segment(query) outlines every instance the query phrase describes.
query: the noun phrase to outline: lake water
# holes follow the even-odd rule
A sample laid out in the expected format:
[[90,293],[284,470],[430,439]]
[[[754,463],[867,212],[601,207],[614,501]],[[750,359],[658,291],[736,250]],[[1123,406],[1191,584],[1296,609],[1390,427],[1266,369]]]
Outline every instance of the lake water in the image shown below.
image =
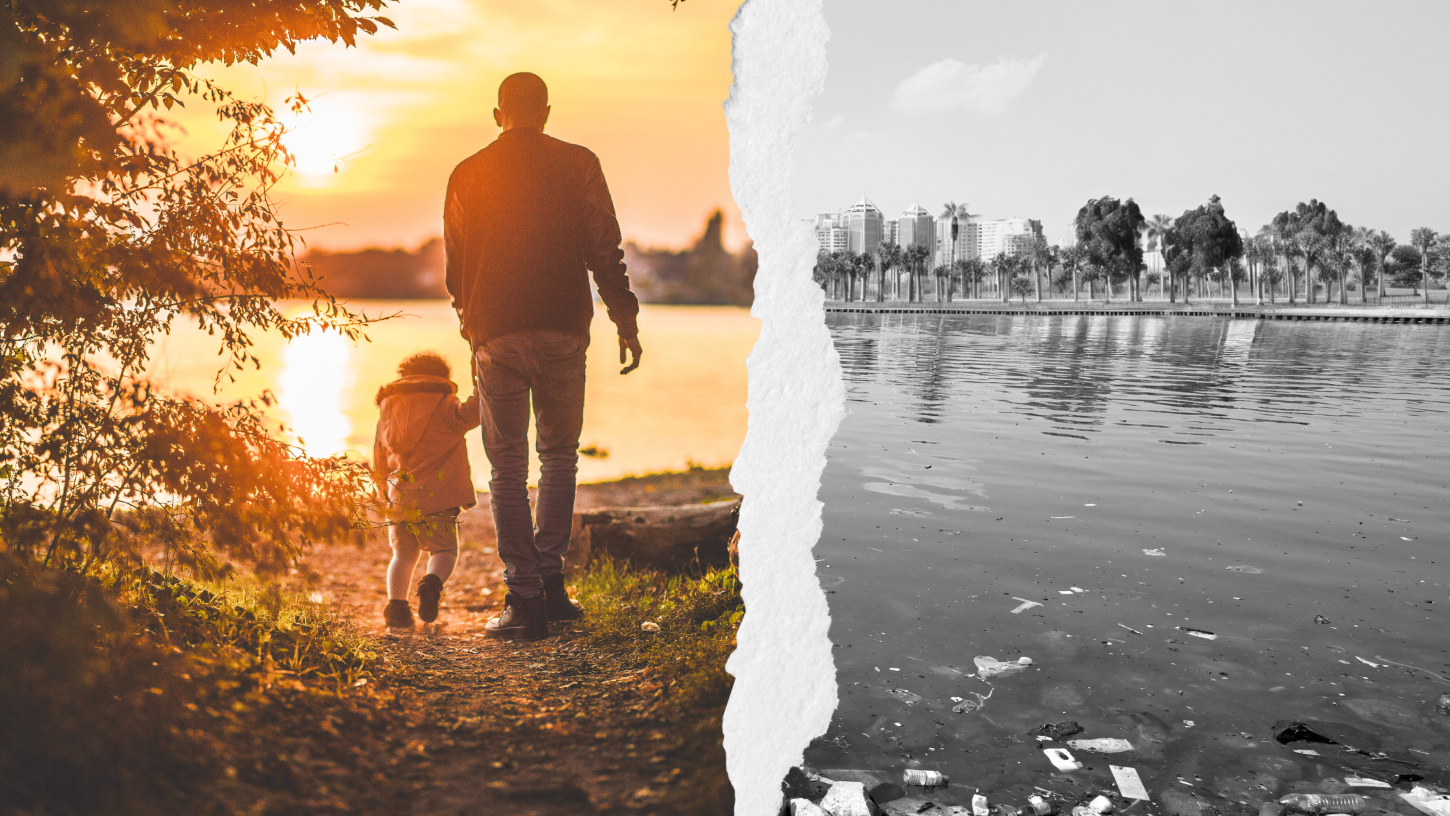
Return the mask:
[[[607,450],[608,457],[580,457],[579,473],[581,483],[685,467],[691,462],[711,466],[731,464],[746,434],[747,357],[759,333],[759,321],[738,307],[643,305],[638,321],[644,354],[640,368],[621,377],[614,328],[598,306],[587,359],[585,416],[581,444]],[[352,301],[349,308],[372,316],[399,313],[403,316],[368,328],[369,341],[354,345],[339,335],[318,333],[287,342],[276,335],[259,336],[255,352],[263,364],[259,370],[242,372],[216,396],[211,388],[220,364],[215,339],[181,322],[156,347],[150,372],[155,381],[172,390],[211,400],[253,397],[270,388],[280,400],[273,418],[290,425],[312,454],[348,451],[369,457],[378,414],[373,398],[378,388],[396,377],[395,365],[408,354],[421,349],[436,349],[451,365],[462,398],[469,394],[469,348],[459,336],[457,320],[447,301]],[[490,473],[479,433],[471,432],[468,441],[474,483],[485,490]],[[539,465],[534,457],[530,476],[536,481]],[[306,307],[298,303],[290,308],[306,314]]]
[[[1108,763],[1135,766],[1156,802],[1170,788],[1251,803],[1344,776],[1345,760],[1304,755],[1271,738],[1278,719],[1313,719],[1351,726],[1357,749],[1391,752],[1409,764],[1382,764],[1382,779],[1417,763],[1424,778],[1450,783],[1450,717],[1435,714],[1436,697],[1450,690],[1450,547],[1450,328],[1198,318],[874,315],[827,315],[846,379],[849,414],[830,446],[823,482],[824,531],[815,553],[831,610],[840,703],[831,726],[805,753],[808,768],[875,770],[899,780],[906,766],[943,770],[953,785],[930,796],[938,804],[966,804],[976,786],[994,800],[1021,804],[1034,784],[1060,791],[1113,785]],[[1056,774],[1029,730],[1071,719],[1086,729],[1074,738],[1129,739],[1136,751],[1112,756],[1075,751],[1088,770]],[[976,676],[975,656],[1032,660],[1030,668],[984,681]]]

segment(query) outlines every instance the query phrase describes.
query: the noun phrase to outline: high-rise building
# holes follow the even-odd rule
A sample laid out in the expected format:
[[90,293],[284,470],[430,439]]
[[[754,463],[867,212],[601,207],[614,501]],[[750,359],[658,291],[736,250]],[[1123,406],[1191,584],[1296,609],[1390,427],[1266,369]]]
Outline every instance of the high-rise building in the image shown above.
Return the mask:
[[1042,234],[1041,221],[1018,218],[1001,219],[976,221],[976,257],[990,259],[1002,254],[1021,254],[1029,250],[1036,237]]
[[885,220],[883,223],[882,241],[891,243],[900,244],[901,219],[896,220]]
[[820,250],[828,252],[845,251],[848,247],[848,230],[842,222],[842,217],[834,212],[817,215],[814,221],[814,227]]
[[957,236],[954,244],[951,237],[952,223],[951,218],[943,218],[934,222],[935,239],[932,245],[934,252],[933,265],[950,265],[955,261],[976,257],[975,244],[974,217],[957,218]]
[[858,202],[842,213],[841,218],[847,230],[847,248],[851,251],[859,253],[874,253],[883,236],[883,213],[864,195]]
[[935,250],[935,233],[934,220],[928,212],[916,202],[911,207],[904,211],[896,222],[898,226],[895,242],[904,249],[914,246],[925,246],[930,250]]

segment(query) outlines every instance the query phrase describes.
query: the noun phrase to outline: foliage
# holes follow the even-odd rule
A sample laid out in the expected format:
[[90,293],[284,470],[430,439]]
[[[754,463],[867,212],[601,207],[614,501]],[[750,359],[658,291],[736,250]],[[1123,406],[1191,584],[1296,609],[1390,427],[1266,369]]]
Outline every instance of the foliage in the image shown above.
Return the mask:
[[[1308,203],[1300,202],[1293,211],[1284,211],[1276,215],[1269,227],[1288,251],[1304,260],[1307,299],[1312,303],[1315,298],[1315,272],[1321,271],[1326,261],[1336,250],[1339,242],[1343,241],[1349,229],[1327,205],[1312,198]],[[1291,283],[1291,302],[1293,288]]]
[[249,590],[237,584],[208,587],[144,567],[123,581],[123,595],[141,632],[151,640],[185,650],[194,660],[223,664],[231,674],[248,675],[259,689],[280,680],[316,682],[339,692],[379,672],[378,657],[363,638],[339,625],[338,621],[315,604],[304,602],[272,583]]
[[[358,31],[373,33],[387,19],[358,16],[384,0],[281,0],[261,6],[229,0],[149,0],[125,5],[125,13],[98,13],[91,2],[18,0],[7,5],[0,36],[8,61],[0,82],[0,120],[13,124],[0,137],[0,390],[0,546],[79,570],[138,550],[133,541],[153,537],[178,553],[181,562],[207,575],[226,569],[218,554],[273,571],[292,561],[309,540],[344,533],[359,518],[367,473],[341,460],[314,460],[267,435],[257,402],[219,408],[158,393],[144,381],[151,344],[178,319],[193,320],[217,340],[233,368],[256,364],[250,333],[269,329],[286,338],[331,327],[356,340],[362,324],[305,275],[292,274],[294,235],[279,224],[269,193],[289,161],[281,127],[267,106],[238,100],[192,71],[202,63],[252,61],[315,36],[352,44]],[[171,126],[159,112],[188,100],[212,105],[231,131],[216,153],[189,161],[167,145]],[[275,301],[294,298],[312,304],[306,317],[289,317]]]
[[1122,280],[1134,280],[1142,267],[1143,251],[1139,244],[1138,238],[1144,227],[1145,219],[1136,203],[1130,198],[1121,202],[1114,198],[1107,196],[1090,200],[1078,211],[1075,222],[1075,233],[1078,244],[1084,251],[1086,263],[1106,276],[1110,296],[1113,283]]
[[1177,275],[1205,278],[1217,269],[1228,270],[1228,279],[1233,279],[1233,263],[1245,254],[1244,240],[1233,220],[1228,219],[1218,196],[1214,194],[1206,204],[1185,212],[1174,223],[1164,236],[1164,252],[1170,271]]
[[26,558],[0,552],[0,655],[0,700],[0,798],[7,812],[143,814],[163,812],[163,804],[175,801],[187,781],[206,772],[194,762],[186,736],[166,726],[178,719],[178,657],[133,635],[120,608],[97,579],[37,567]]
[[[291,53],[298,42],[318,38],[354,45],[358,32],[375,33],[379,24],[393,26],[386,18],[359,16],[363,12],[381,9],[386,0],[273,0],[263,6],[242,0],[139,0],[104,2],[83,0],[10,0],[1,14],[0,53],[7,55],[0,83],[0,137],[0,202],[32,198],[32,190],[49,190],[51,204],[67,210],[64,194],[75,180],[134,177],[160,170],[144,134],[143,112],[182,103],[183,92],[226,95],[191,73],[199,63],[254,63],[283,47]],[[114,217],[95,204],[69,202],[106,220]],[[232,112],[244,117],[253,116],[257,106],[250,107]]]
[[709,218],[701,235],[690,248],[678,252],[662,249],[643,249],[630,242],[625,243],[624,249],[633,288],[643,302],[657,303],[733,305],[750,306],[753,298],[753,284],[758,265],[758,257],[752,243],[737,253],[731,253],[723,246],[723,214],[717,210]]
[[[603,644],[620,650],[627,657],[648,664],[647,674],[668,690],[668,700],[682,721],[693,722],[689,750],[706,756],[700,767],[709,769],[682,783],[663,806],[671,813],[729,813],[732,793],[726,773],[721,731],[722,715],[732,684],[724,666],[735,645],[735,635],[744,612],[736,568],[712,569],[697,577],[631,569],[611,560],[593,563],[579,582],[580,599],[591,623],[592,637]],[[645,632],[640,626],[647,621],[658,625],[658,632]]]

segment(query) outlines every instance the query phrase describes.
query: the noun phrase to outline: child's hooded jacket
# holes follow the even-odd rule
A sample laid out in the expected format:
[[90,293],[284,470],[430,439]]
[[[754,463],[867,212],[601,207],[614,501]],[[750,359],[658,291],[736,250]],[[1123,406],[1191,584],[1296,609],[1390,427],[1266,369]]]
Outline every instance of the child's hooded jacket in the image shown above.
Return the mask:
[[476,504],[465,440],[467,432],[480,424],[479,402],[476,393],[463,403],[456,397],[457,385],[447,378],[430,375],[411,375],[385,385],[377,393],[376,402],[380,409],[373,459],[374,478],[382,490],[385,483],[388,500],[427,514],[458,507],[466,509]]

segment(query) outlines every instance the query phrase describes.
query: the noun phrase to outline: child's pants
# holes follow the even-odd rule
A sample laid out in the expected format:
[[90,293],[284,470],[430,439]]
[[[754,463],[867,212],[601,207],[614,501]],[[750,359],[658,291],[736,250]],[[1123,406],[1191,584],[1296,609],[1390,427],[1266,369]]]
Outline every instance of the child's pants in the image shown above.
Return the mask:
[[389,542],[393,549],[393,556],[387,572],[387,587],[389,600],[406,600],[412,574],[421,551],[429,552],[428,573],[436,575],[445,583],[451,574],[457,559],[459,507],[424,516],[421,521],[409,523],[395,523],[389,526]]

